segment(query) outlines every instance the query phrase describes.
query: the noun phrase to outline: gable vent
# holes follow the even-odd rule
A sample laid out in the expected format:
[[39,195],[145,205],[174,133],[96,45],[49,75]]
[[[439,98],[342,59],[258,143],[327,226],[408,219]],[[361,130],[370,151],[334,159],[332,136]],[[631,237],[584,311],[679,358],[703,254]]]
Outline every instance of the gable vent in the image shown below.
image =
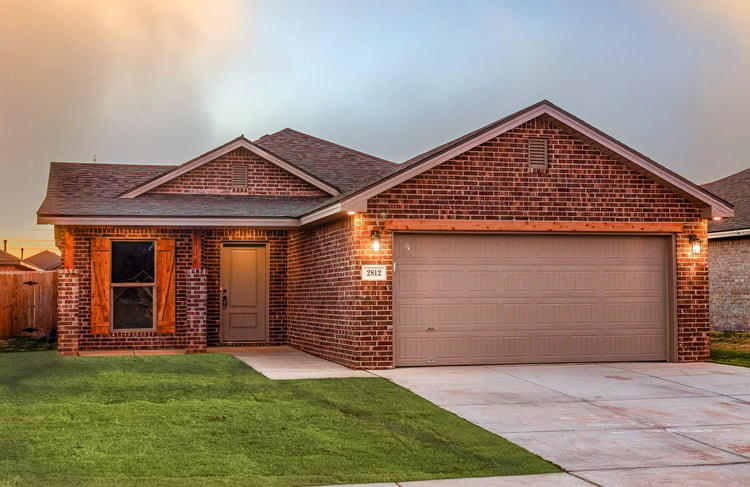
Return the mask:
[[548,140],[543,138],[528,138],[529,146],[528,158],[529,164],[529,170],[538,169],[546,169],[548,166]]
[[247,189],[248,177],[248,166],[243,164],[234,164],[232,167],[232,191],[244,191]]

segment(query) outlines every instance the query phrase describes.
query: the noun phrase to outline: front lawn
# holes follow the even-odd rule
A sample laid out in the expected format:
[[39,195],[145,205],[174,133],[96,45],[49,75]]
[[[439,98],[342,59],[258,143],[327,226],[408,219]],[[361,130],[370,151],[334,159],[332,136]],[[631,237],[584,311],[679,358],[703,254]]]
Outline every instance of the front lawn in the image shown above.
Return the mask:
[[296,486],[556,472],[560,470],[540,458],[441,409],[386,380],[375,378],[285,381],[270,381],[230,356],[221,354],[60,358],[53,352],[0,353],[0,485],[63,485]]
[[711,352],[711,361],[725,364],[750,367],[750,333],[744,332],[710,332]]

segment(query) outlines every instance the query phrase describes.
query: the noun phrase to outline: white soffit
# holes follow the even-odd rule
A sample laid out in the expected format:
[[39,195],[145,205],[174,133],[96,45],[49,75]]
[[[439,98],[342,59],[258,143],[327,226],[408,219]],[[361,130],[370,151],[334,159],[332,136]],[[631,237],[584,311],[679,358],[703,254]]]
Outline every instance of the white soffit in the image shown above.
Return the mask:
[[731,230],[716,232],[708,232],[708,239],[726,238],[739,237],[743,237],[750,236],[750,227],[745,229],[739,229]]

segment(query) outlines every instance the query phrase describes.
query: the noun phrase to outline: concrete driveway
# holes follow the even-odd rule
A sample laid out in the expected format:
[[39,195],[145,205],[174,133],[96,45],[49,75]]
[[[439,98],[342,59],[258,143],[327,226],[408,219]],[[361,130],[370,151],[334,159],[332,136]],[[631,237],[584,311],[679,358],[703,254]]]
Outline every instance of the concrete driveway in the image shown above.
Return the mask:
[[436,404],[557,464],[579,479],[601,486],[750,486],[750,369],[708,363],[686,364],[652,363],[600,364],[443,367],[435,368],[405,368],[376,372]]

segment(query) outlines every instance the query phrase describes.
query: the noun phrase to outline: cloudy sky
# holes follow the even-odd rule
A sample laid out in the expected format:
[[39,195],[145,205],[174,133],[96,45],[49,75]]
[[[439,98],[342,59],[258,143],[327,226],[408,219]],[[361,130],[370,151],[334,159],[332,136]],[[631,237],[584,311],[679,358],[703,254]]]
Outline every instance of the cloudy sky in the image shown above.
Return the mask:
[[743,0],[467,0],[443,1],[365,0],[267,1],[229,0],[1,0],[0,27],[0,236],[15,254],[24,246],[27,256],[51,245],[51,227],[36,227],[35,212],[44,197],[49,161],[125,162],[179,164],[243,133],[251,139],[289,127],[398,162],[545,98],[700,185],[750,167],[747,146],[750,124],[750,2]]

